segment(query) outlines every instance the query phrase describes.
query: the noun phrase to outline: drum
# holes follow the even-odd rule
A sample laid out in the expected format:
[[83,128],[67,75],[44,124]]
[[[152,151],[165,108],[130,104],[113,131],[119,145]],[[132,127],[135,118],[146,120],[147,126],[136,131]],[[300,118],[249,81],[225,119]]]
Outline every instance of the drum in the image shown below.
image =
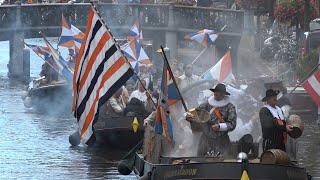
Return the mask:
[[189,110],[189,112],[193,115],[194,119],[194,120],[190,122],[192,131],[195,132],[201,132],[206,123],[209,121],[210,117],[210,113],[207,111],[203,109],[199,109],[194,108]]
[[288,132],[288,135],[293,138],[296,139],[300,137],[301,137],[302,134],[304,129],[304,124],[300,117],[300,116],[293,114],[292,115],[291,114],[286,122],[287,125],[291,125],[293,126],[293,130],[292,132]]

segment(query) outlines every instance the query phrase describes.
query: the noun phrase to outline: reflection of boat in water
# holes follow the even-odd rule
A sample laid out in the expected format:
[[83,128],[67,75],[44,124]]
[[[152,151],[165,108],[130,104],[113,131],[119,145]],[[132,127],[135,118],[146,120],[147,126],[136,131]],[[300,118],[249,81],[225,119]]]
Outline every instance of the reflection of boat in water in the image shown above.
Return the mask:
[[[131,148],[135,146],[143,138],[144,130],[143,125],[143,121],[147,116],[125,116],[114,114],[100,114],[98,122],[94,125],[95,131],[96,140],[95,144],[98,146],[105,146],[114,148],[125,149]],[[134,132],[134,125],[137,125],[137,130],[138,131]],[[135,117],[137,118],[137,122],[134,122]]]
[[29,90],[23,98],[25,107],[29,108],[33,108],[37,110],[38,112],[51,114],[58,113],[58,114],[63,113],[70,113],[71,111],[72,94],[72,90],[66,81],[60,81],[49,83],[51,84],[45,83],[38,83],[42,80],[41,79],[39,80],[31,83],[31,86],[29,86]]

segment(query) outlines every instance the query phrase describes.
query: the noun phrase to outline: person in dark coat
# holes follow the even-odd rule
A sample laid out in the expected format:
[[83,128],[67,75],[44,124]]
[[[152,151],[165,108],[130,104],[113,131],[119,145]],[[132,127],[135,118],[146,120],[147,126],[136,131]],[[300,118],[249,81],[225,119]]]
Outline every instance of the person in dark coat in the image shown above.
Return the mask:
[[273,82],[265,83],[265,85],[264,85],[266,89],[271,89],[276,90],[280,92],[277,96],[277,106],[280,107],[284,114],[285,119],[287,119],[289,116],[290,110],[292,109],[292,105],[289,99],[286,95],[287,94],[287,90],[284,86],[282,82],[283,81],[277,81]]
[[[230,101],[229,95],[231,94],[226,91],[226,86],[223,84],[218,84],[215,88],[210,90],[214,92],[214,96],[209,97],[207,101],[198,108],[204,109],[210,112],[210,119],[207,123],[203,130],[203,133],[200,139],[198,150],[198,156],[216,156],[220,154],[228,154],[231,144],[229,137],[228,132],[234,130],[236,126],[236,122],[237,116],[235,107]],[[193,117],[187,114],[186,121],[193,121]]]
[[276,106],[277,102],[277,96],[280,92],[272,89],[268,89],[266,92],[266,96],[261,100],[267,104],[265,105],[260,109],[259,116],[261,124],[262,131],[263,137],[263,151],[265,151],[271,149],[280,149],[284,151],[286,151],[285,145],[287,136],[287,132],[293,131],[292,130],[292,126],[290,125],[286,125],[286,124],[283,112],[280,107]]

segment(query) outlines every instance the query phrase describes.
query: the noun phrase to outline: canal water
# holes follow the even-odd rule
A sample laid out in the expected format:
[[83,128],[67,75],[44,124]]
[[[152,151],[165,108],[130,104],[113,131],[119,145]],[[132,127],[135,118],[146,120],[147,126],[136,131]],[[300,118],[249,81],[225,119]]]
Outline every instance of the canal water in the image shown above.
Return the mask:
[[[42,115],[24,107],[20,96],[27,86],[9,80],[7,77],[7,64],[9,61],[9,46],[8,42],[0,42],[0,145],[0,179],[135,179],[135,175],[127,176],[119,175],[116,167],[117,161],[126,153],[124,152],[101,148],[88,148],[81,145],[75,148],[70,147],[68,140],[69,135],[75,131],[76,127],[76,120],[72,118],[57,117]],[[314,119],[307,119],[305,122],[305,130],[303,135],[298,142],[298,158],[300,165],[306,168],[310,174],[316,177],[320,177],[320,127]],[[39,74],[41,65],[44,62],[33,53],[31,53],[31,74],[32,78],[36,78]],[[45,45],[38,40],[33,40],[29,43]],[[66,56],[66,50],[62,50],[62,55]]]
[[[70,147],[68,140],[69,135],[76,131],[76,120],[73,118],[59,118],[50,116],[42,115],[24,107],[21,97],[22,92],[25,90],[26,86],[16,82],[10,81],[7,76],[7,64],[9,61],[9,46],[8,42],[0,42],[0,139],[0,179],[127,179],[136,179],[134,175],[128,176],[123,176],[118,173],[117,168],[117,161],[127,153],[103,148],[88,148],[81,145],[75,148]],[[33,78],[38,77],[40,66],[44,62],[33,53],[31,53],[31,75]],[[42,43],[34,39],[31,43],[36,44]],[[67,51],[63,51],[63,55]]]

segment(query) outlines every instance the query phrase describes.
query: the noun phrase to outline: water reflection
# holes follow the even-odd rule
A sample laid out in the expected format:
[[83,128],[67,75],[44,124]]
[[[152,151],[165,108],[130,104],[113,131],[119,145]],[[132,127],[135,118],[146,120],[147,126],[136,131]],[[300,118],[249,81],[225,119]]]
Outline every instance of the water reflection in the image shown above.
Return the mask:
[[318,125],[316,120],[310,119],[304,119],[305,123],[305,127],[303,136],[298,140],[298,161],[300,162],[301,166],[305,167],[312,176],[316,177],[320,177],[320,138],[319,140],[320,134],[320,126]]

